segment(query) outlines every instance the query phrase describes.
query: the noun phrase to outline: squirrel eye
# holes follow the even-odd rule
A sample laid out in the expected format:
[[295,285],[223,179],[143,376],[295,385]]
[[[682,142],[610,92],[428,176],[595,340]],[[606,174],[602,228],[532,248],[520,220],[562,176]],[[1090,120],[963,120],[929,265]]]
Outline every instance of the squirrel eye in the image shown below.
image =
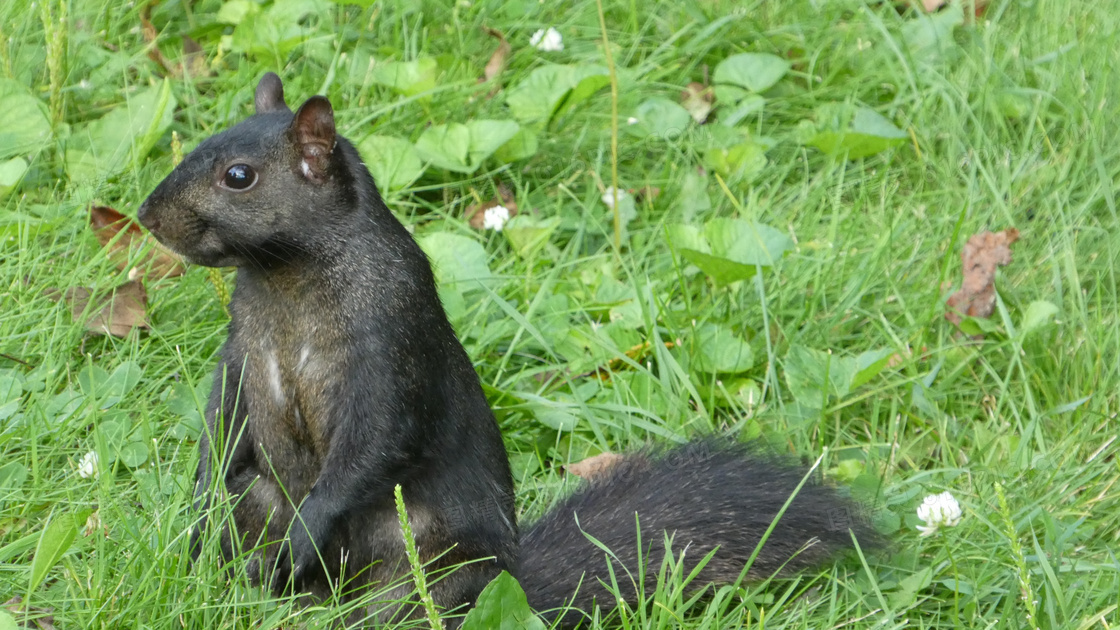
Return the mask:
[[243,191],[252,187],[257,182],[257,174],[251,166],[244,164],[237,164],[230,167],[224,175],[221,183],[223,187],[237,191]]

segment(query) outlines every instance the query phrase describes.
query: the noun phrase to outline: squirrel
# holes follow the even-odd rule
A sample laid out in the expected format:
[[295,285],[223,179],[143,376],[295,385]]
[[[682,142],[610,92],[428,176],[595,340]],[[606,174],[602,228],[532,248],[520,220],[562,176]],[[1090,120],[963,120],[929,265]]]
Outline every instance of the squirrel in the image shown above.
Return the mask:
[[[695,583],[735,582],[767,530],[769,534],[746,577],[763,577],[819,565],[852,544],[852,535],[870,543],[876,536],[866,524],[849,521],[855,505],[827,485],[802,481],[805,471],[733,441],[710,438],[630,455],[526,529],[517,524],[511,470],[501,434],[471,362],[442,308],[428,258],[388,208],[354,146],[337,133],[332,105],[324,96],[311,96],[294,113],[286,106],[280,77],[267,72],[255,90],[255,115],[197,145],[140,206],[137,219],[161,242],[197,265],[238,268],[227,339],[220,353],[199,446],[195,498],[200,520],[190,535],[190,558],[198,559],[215,488],[221,485],[232,499],[233,529],[223,524],[218,545],[227,563],[245,546],[256,549],[249,562],[250,578],[279,595],[293,592],[322,601],[340,584],[372,586],[400,583],[399,599],[411,593],[405,548],[394,504],[394,487],[400,484],[417,545],[431,572],[461,565],[431,586],[432,599],[447,612],[471,607],[484,587],[504,569],[518,579],[534,609],[571,626],[596,605],[612,605],[607,559],[588,535],[613,550],[614,570],[636,573],[640,556],[649,562],[649,593],[670,535],[674,551],[687,550],[686,572],[708,553],[717,550]],[[622,578],[623,595],[633,604],[638,586]],[[403,613],[390,607],[371,612],[384,620]]]

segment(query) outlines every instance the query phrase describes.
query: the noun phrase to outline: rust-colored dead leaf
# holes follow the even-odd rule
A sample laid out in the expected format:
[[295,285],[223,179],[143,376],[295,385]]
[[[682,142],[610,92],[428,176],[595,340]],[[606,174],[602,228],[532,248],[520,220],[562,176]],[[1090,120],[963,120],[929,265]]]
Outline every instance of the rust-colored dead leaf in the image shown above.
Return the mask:
[[698,124],[705,123],[713,107],[715,98],[713,88],[698,82],[691,82],[681,94],[681,104]]
[[158,31],[150,19],[151,7],[159,2],[152,0],[143,5],[139,15],[141,26],[141,33],[148,48],[148,57],[162,68],[165,76],[176,78],[182,77],[186,73],[192,77],[200,77],[209,76],[210,70],[200,45],[194,40],[189,37],[183,36],[183,54],[181,62],[173,62],[167,59],[158,46]]
[[[964,0],[964,7],[966,10],[971,7],[976,18],[982,17],[988,6],[990,0]],[[949,4],[950,0],[921,0],[920,5],[925,12],[930,13],[937,11]]]
[[134,252],[152,245],[145,257],[136,260],[136,266],[142,270],[148,269],[153,277],[158,278],[172,277],[182,275],[186,269],[181,257],[151,239],[134,221],[110,207],[92,205],[90,209],[90,226],[102,247],[108,247],[108,257],[122,270],[127,268]]
[[55,289],[49,289],[46,296],[56,301],[63,296],[69,305],[74,321],[79,321],[87,312],[91,313],[85,324],[87,330],[95,334],[127,337],[132,329],[149,329],[146,319],[146,307],[147,295],[142,283],[138,280],[131,280],[115,288],[108,294],[95,294],[88,287],[73,287],[63,293]]
[[511,46],[500,31],[483,26],[483,30],[492,37],[499,40],[498,45],[485,67],[483,76],[479,78],[478,82],[483,83],[488,82],[498,77],[503,72],[505,68],[512,50]]
[[634,196],[636,203],[646,199],[653,200],[660,196],[662,190],[658,187],[652,186],[646,186],[639,188],[632,188],[627,190]]
[[962,251],[963,280],[962,287],[948,299],[945,318],[957,325],[961,323],[963,316],[986,318],[992,314],[995,302],[995,292],[994,281],[997,268],[1009,264],[1012,258],[1010,246],[1019,239],[1019,231],[1013,227],[996,233],[985,231],[972,236],[965,245]]
[[502,183],[498,188],[499,197],[488,201],[469,205],[464,211],[464,215],[471,227],[478,230],[483,229],[486,211],[497,206],[504,206],[509,212],[509,219],[517,215],[518,210],[514,195],[510,189]]
[[3,608],[17,618],[23,620],[21,628],[28,630],[56,630],[53,620],[53,608],[26,606],[21,596],[16,595],[2,604]]
[[603,475],[625,458],[622,455],[609,452],[604,452],[599,454],[585,459],[579,462],[562,466],[565,471],[586,480],[590,480]]
[[[604,381],[610,380],[612,373],[626,369],[632,365],[621,357],[617,357],[608,361],[607,365],[598,368],[593,371],[580,375],[580,378],[587,377],[594,377]],[[625,356],[634,362],[641,362],[651,349],[651,345],[648,341],[635,345],[624,352]],[[681,342],[666,341],[663,346],[667,349],[671,349]]]

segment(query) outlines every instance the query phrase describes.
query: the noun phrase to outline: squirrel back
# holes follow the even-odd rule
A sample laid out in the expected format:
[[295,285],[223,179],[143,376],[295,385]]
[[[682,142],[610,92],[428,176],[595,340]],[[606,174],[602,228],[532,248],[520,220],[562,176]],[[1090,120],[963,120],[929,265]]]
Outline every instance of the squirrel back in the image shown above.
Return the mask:
[[[404,582],[390,597],[408,596],[408,569],[393,500],[393,487],[401,485],[422,559],[435,571],[470,562],[432,585],[432,598],[447,611],[473,604],[483,587],[503,569],[520,578],[532,605],[543,610],[562,606],[581,583],[576,607],[610,603],[598,580],[607,576],[604,555],[587,540],[584,531],[610,547],[626,570],[637,566],[635,514],[655,563],[666,532],[673,537],[673,551],[697,559],[719,546],[701,580],[734,581],[775,516],[799,485],[803,471],[717,439],[629,456],[610,473],[569,498],[520,536],[514,515],[513,482],[502,438],[477,376],[440,303],[429,262],[412,237],[387,208],[354,146],[336,134],[333,111],[327,98],[312,96],[294,113],[285,105],[280,78],[269,72],[256,88],[256,115],[202,142],[151,194],[139,210],[139,221],[166,245],[199,265],[238,267],[228,338],[221,352],[199,449],[195,504],[202,518],[190,537],[193,558],[212,540],[227,561],[252,548],[249,573],[277,594],[300,592],[326,600],[340,582],[375,587]],[[832,517],[852,513],[850,503],[828,487],[806,484],[778,522],[752,566],[751,577],[818,564],[849,544],[849,528]],[[233,527],[219,523],[210,537],[206,518],[219,485],[233,497]],[[408,611],[390,607],[375,612],[383,620]],[[854,526],[855,535],[871,536],[866,527]]]

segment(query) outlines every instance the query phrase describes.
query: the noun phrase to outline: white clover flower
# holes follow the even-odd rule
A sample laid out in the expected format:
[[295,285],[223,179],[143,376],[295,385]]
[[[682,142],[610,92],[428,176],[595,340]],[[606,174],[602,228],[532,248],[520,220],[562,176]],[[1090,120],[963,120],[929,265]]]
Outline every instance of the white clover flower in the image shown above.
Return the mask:
[[504,225],[510,218],[510,213],[509,209],[501,205],[497,205],[484,211],[483,220],[483,228],[497,231],[501,231]]
[[959,502],[949,491],[938,494],[927,496],[917,510],[917,515],[926,525],[917,527],[923,537],[932,535],[942,526],[956,526],[962,518],[962,512]]
[[628,125],[633,125],[638,123],[639,119],[635,117],[630,117],[626,120]]
[[544,52],[551,52],[562,51],[564,47],[561,34],[555,28],[550,27],[546,29],[537,30],[530,38],[530,44],[534,47]]
[[[601,197],[603,203],[613,210],[615,201],[615,191],[614,187],[607,187]],[[630,194],[625,190],[619,189],[617,192],[617,198],[620,203],[625,203],[625,199]]]
[[85,478],[96,477],[99,473],[99,457],[96,451],[91,451],[81,458],[78,468],[78,473],[80,477]]

